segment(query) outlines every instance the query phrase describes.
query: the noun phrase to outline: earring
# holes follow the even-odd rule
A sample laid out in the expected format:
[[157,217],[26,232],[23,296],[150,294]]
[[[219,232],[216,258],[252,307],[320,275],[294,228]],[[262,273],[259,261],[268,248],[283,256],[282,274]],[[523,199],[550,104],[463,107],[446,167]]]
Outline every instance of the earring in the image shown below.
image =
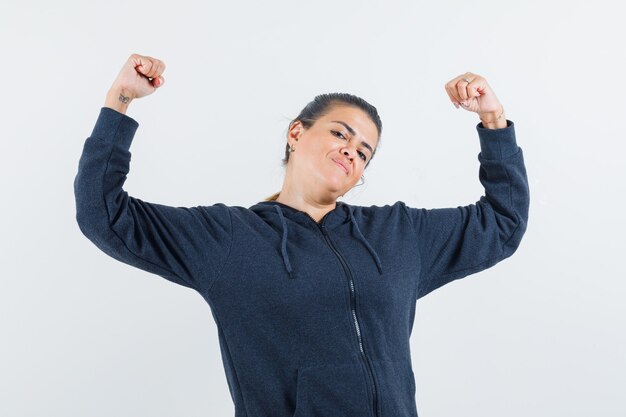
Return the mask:
[[293,145],[289,148],[289,152],[294,152],[295,151],[295,147]]

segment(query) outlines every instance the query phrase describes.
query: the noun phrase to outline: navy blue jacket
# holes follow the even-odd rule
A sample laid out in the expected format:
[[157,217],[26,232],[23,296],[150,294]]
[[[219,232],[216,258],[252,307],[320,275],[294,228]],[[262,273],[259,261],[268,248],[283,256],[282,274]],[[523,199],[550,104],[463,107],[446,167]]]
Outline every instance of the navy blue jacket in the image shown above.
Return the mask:
[[129,149],[139,123],[130,117],[103,106],[90,137],[86,139],[74,183],[77,222],[82,233],[110,257],[197,291],[208,302],[217,327],[223,362],[236,417],[416,417],[415,388],[409,341],[414,320],[416,300],[449,282],[490,267],[513,254],[525,233],[529,207],[529,191],[522,150],[516,143],[513,121],[507,120],[507,128],[492,130],[476,125],[481,146],[479,179],[486,191],[475,204],[453,208],[413,208],[400,201],[384,206],[355,206],[340,202],[318,223],[306,213],[279,202],[260,202],[248,208],[219,203],[207,206],[175,207],[147,202],[129,195],[123,188],[131,158]]

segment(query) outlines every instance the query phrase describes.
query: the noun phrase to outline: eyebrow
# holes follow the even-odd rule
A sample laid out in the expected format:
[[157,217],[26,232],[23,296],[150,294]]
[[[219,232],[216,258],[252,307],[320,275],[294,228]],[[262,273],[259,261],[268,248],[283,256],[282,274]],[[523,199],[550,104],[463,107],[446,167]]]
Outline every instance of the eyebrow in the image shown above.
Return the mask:
[[[353,129],[353,128],[346,123],[342,121],[331,121],[333,122],[341,124],[350,132],[350,134],[354,136],[356,132]],[[374,152],[372,148],[367,142],[363,141],[361,141],[361,143],[364,147],[368,149],[373,156]]]

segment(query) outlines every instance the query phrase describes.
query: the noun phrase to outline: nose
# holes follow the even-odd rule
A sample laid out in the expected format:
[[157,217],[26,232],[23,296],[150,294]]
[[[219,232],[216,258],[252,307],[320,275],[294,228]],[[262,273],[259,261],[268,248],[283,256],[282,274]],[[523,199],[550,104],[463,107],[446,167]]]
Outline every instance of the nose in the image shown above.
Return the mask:
[[343,149],[342,153],[346,156],[351,160],[353,161],[356,150],[354,150],[350,147],[347,146]]

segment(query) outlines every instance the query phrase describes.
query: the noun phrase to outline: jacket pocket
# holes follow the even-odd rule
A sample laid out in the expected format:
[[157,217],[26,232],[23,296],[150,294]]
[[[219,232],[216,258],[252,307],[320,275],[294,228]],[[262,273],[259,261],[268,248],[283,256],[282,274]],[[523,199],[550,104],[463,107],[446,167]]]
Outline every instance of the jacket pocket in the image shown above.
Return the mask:
[[309,366],[298,369],[296,407],[293,417],[369,417],[373,415],[372,398],[368,391],[367,378],[363,365],[359,363],[349,363],[345,364],[331,364],[319,366]]
[[405,417],[417,417],[415,397],[416,389],[413,370],[409,361],[378,361],[374,360],[373,364],[376,375],[381,409],[383,416]]

